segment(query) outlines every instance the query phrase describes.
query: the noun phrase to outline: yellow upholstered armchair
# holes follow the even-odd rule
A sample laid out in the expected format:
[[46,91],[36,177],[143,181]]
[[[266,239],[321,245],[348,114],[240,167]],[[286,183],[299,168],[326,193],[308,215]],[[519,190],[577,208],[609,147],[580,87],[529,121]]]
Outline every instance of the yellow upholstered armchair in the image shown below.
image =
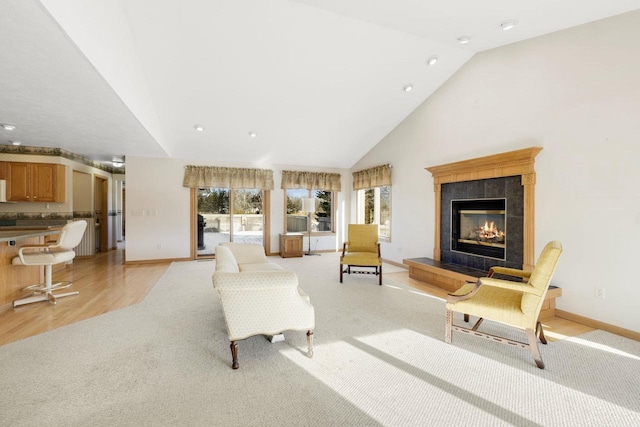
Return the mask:
[[[477,283],[467,284],[454,293],[448,295],[446,305],[446,321],[445,342],[452,343],[452,330],[463,332],[507,344],[530,349],[538,369],[544,369],[544,364],[538,348],[537,339],[546,344],[543,330],[538,318],[548,288],[562,251],[561,243],[552,240],[544,248],[533,271],[529,272],[510,268],[492,267],[488,277],[478,279]],[[477,331],[484,318],[526,330],[528,344]],[[469,322],[469,315],[480,318],[471,329],[453,324],[453,312],[463,313],[465,322]],[[504,275],[522,279],[521,282],[494,278],[494,274]]]
[[370,271],[354,270],[353,273],[368,274],[376,274],[379,279],[379,285],[382,285],[382,264],[380,252],[380,245],[378,241],[378,224],[348,224],[348,240],[343,245],[343,250],[340,259],[340,283],[343,283],[343,273],[352,274],[351,267],[373,267],[375,271]]

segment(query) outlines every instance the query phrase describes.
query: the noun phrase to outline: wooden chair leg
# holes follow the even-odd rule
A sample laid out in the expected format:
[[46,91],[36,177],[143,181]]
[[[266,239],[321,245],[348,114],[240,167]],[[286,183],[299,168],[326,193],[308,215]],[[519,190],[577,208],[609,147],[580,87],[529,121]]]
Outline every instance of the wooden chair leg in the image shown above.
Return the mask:
[[453,313],[451,310],[447,310],[446,313],[445,335],[445,342],[450,344],[451,342],[452,344],[452,333],[453,317]]
[[526,329],[529,345],[532,354],[535,362],[538,368],[543,369],[545,366],[538,348],[536,332],[534,329]]
[[483,318],[479,318],[478,320],[471,329],[473,331],[477,331],[477,330],[482,323],[483,322]]
[[[379,273],[378,273],[379,277],[379,284],[381,287],[382,283],[382,266],[379,266]],[[378,266],[377,268],[376,266],[376,271],[378,272]]]
[[237,344],[235,341],[231,341],[230,346],[231,351],[232,355],[232,369],[237,369],[239,368],[238,357],[237,358],[238,353],[237,348]]
[[310,329],[307,333],[308,349],[307,356],[310,358],[314,357],[313,356],[313,331],[311,330]]
[[469,316],[468,314],[464,314],[463,317],[465,322],[469,322]]
[[343,264],[340,264],[340,283],[343,283],[343,268],[344,270]]
[[543,329],[541,322],[537,322],[536,329],[536,334],[539,338],[542,344],[546,345],[547,343],[546,337],[545,337]]

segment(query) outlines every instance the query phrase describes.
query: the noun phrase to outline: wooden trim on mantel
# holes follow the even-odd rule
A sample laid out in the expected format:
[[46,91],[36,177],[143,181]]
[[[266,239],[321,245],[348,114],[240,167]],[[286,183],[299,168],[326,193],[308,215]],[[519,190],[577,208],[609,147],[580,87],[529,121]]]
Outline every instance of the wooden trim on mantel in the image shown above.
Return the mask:
[[434,259],[440,262],[441,256],[440,240],[441,222],[440,214],[441,202],[441,184],[521,175],[524,189],[524,220],[523,269],[529,271],[533,269],[535,260],[535,247],[534,242],[535,234],[535,186],[536,182],[534,164],[536,155],[541,151],[543,147],[532,147],[523,149],[436,166],[425,168],[432,174],[434,181],[435,203],[435,232]]
[[520,175],[524,175],[530,173],[534,173],[533,165],[537,154],[542,150],[542,147],[532,147],[524,149],[472,159],[436,166],[425,168],[433,174],[435,184],[476,180]]

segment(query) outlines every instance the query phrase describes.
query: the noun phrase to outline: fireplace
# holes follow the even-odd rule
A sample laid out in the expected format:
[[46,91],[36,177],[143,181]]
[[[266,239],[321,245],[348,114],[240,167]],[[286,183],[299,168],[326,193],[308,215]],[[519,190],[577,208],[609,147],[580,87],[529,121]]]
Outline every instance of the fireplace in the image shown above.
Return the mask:
[[[534,266],[535,182],[534,159],[543,148],[532,147],[524,149],[426,168],[433,175],[435,200],[435,223],[433,259],[427,257],[407,259],[402,262],[409,266],[409,277],[455,292],[470,281],[475,281],[477,277],[484,276],[490,267],[497,266],[531,271]],[[465,252],[467,248],[461,248],[458,244],[466,243],[475,250],[479,247],[499,249],[501,253],[488,256]],[[548,312],[553,315],[555,302],[549,299]],[[471,225],[465,225],[468,219]],[[557,293],[553,298],[561,295]]]
[[[425,257],[402,260],[404,264],[409,266],[409,277],[452,292],[486,274],[490,267],[499,266],[530,271],[534,268],[535,204],[535,192],[536,176],[534,168],[535,158],[542,148],[532,147],[523,149],[426,168],[433,175],[435,200],[435,219],[433,259]],[[497,247],[504,244],[504,258],[465,253],[458,248],[452,250],[452,241],[465,244],[464,240],[472,240],[471,245]],[[561,290],[557,288],[549,290],[540,314],[541,318],[555,315],[555,298],[561,296]],[[488,200],[504,200],[504,206],[484,206],[470,209],[466,206],[457,207],[458,212],[453,216],[454,202]],[[454,217],[459,222],[471,221],[471,226],[463,225],[452,227]],[[473,239],[463,239],[465,235],[473,235]],[[500,242],[504,233],[504,243]],[[491,245],[485,244],[487,240]]]
[[498,266],[521,269],[523,264],[524,196],[520,177],[503,177],[443,184],[441,188],[441,207],[440,262],[486,271],[493,266]]
[[[492,266],[496,265],[527,270],[533,269],[534,265],[535,185],[536,181],[534,166],[536,155],[542,150],[541,146],[523,149],[426,168],[433,175],[435,199],[435,236],[433,259],[438,262],[453,264],[486,271]],[[452,234],[456,232],[452,230],[452,200],[481,200],[483,199],[505,199],[505,222],[504,226],[505,240],[504,255],[495,257],[470,254],[452,248]],[[496,228],[500,228],[498,221],[492,219]],[[475,246],[489,246],[477,244]]]
[[451,251],[506,261],[506,245],[507,241],[506,228],[506,198],[496,199],[457,199],[451,201]]

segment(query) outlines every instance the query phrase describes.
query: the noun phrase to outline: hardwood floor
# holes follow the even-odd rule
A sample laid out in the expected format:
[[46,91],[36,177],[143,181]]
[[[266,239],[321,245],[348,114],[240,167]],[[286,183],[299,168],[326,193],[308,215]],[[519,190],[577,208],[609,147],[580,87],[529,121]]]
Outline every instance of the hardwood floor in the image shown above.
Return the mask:
[[[80,295],[63,298],[55,305],[43,302],[13,308],[12,303],[0,307],[0,345],[8,343],[128,306],[142,301],[150,290],[166,270],[170,263],[124,265],[124,249],[119,249],[97,254],[92,257],[74,259],[73,266],[67,266],[53,273],[54,282],[68,280],[73,282],[72,290],[80,290]],[[594,330],[592,328],[560,318],[550,318],[543,321],[546,336],[551,340],[556,340]],[[440,298],[446,297],[446,291],[409,278],[407,272],[387,273],[395,279]]]
[[73,286],[69,289],[80,291],[80,295],[61,298],[55,306],[44,301],[14,308],[11,303],[3,305],[0,309],[0,345],[14,341],[125,307],[142,301],[147,294],[166,270],[170,263],[123,265],[124,249],[119,249],[97,254],[95,256],[75,259],[72,266],[63,267],[53,273],[53,281],[73,281]]

